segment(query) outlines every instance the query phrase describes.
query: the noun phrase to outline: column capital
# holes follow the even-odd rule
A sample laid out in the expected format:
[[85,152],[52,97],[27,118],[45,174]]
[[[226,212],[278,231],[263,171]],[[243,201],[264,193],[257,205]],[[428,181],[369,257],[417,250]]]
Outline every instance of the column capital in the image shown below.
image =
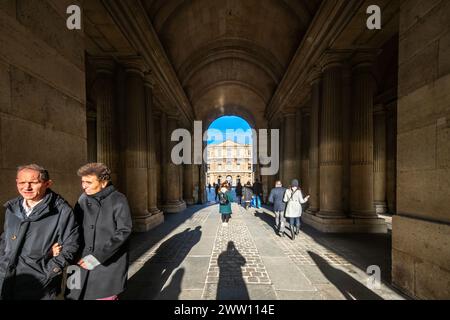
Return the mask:
[[285,109],[281,112],[281,116],[283,119],[291,117],[295,117],[297,112],[298,108],[290,107]]
[[342,67],[346,62],[349,58],[351,56],[352,52],[351,50],[327,50],[321,57],[319,60],[319,64],[322,72],[334,67]]
[[386,109],[384,105],[382,104],[378,104],[374,106],[373,113],[376,114],[382,114],[386,113]]
[[116,63],[114,59],[112,57],[108,56],[92,56],[88,58],[89,62],[94,66],[96,74],[98,75],[100,74],[104,74],[109,76],[113,76],[116,67]]
[[128,56],[126,57],[121,57],[119,60],[124,67],[125,67],[125,71],[131,73],[136,73],[143,77],[145,73],[149,71],[149,69],[146,64],[143,58],[139,56]]
[[354,53],[351,58],[351,62],[353,70],[361,68],[368,68],[372,67],[381,51],[382,50],[374,49],[366,49],[362,50],[359,50]]
[[314,65],[311,69],[308,76],[308,80],[307,80],[310,85],[313,85],[321,81],[322,79],[322,71],[320,66]]
[[155,76],[153,72],[152,71],[148,71],[144,73],[144,85],[151,89],[152,90],[155,88],[156,82]]

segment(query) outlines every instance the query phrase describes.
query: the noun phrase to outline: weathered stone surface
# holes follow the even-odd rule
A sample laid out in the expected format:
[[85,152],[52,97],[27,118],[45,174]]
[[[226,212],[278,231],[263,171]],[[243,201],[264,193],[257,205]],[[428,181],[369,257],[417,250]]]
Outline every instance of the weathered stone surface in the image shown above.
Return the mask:
[[56,131],[52,127],[51,122],[44,126],[25,120],[6,115],[1,117],[1,123],[2,133],[1,140],[2,150],[6,156],[3,160],[3,167],[8,168],[14,168],[18,165],[33,162],[38,163],[46,167],[51,171],[56,171],[76,174],[76,170],[86,162],[86,140],[82,138]]
[[450,245],[450,228],[448,225],[435,223],[426,221],[398,216],[394,216],[393,221],[393,232],[392,245],[393,249],[421,260],[422,260],[447,269],[450,265],[450,256],[442,253],[447,252]]
[[446,75],[429,85],[410,93],[406,96],[399,98],[398,105],[398,132],[399,134],[427,126],[435,125],[438,119],[448,114],[448,107],[450,99],[450,90],[447,89],[450,87],[450,75]]
[[423,17],[429,13],[433,9],[443,1],[441,0],[430,0],[426,1],[418,0],[410,0],[406,1],[401,1],[401,13],[400,26],[401,34],[406,32],[414,25],[420,22]]
[[43,82],[33,77],[14,67],[11,67],[11,108],[7,111],[12,115],[45,126],[50,124],[53,130],[62,132],[82,138],[86,140],[86,113],[85,106],[79,102],[67,96]]
[[411,295],[415,292],[414,287],[415,270],[414,259],[413,257],[400,251],[393,249],[392,252],[392,274],[393,284],[401,290]]
[[[411,26],[411,28],[400,36],[400,64],[419,54],[420,51],[436,43],[442,35],[443,31],[448,27],[448,18],[450,15],[450,3],[446,1],[441,1],[439,5],[435,5],[431,10],[427,12],[422,16],[422,12],[415,11],[416,16],[419,20]],[[430,5],[436,4],[435,1],[430,1]],[[421,9],[418,6],[414,10]]]
[[24,70],[77,100],[80,102],[85,102],[85,77],[84,70],[77,67],[71,62],[64,58],[53,48],[40,39],[35,37],[29,30],[10,17],[2,11],[0,11],[0,42],[0,58],[12,65]]
[[442,77],[449,74],[450,72],[450,31],[441,37],[439,44],[439,77]]
[[16,18],[16,1],[18,0],[2,0],[0,3],[0,10],[2,10],[8,14],[13,18]]
[[415,170],[431,170],[436,169],[436,126],[432,125],[400,134],[398,136],[398,168],[400,172]]
[[69,30],[66,26],[66,20],[68,16],[64,10],[65,18],[51,6],[48,1],[30,0],[17,0],[17,20],[26,27],[38,38],[46,42],[49,46],[53,48],[62,56],[77,66],[80,70],[84,70],[84,47],[78,44],[83,43],[82,35],[82,31],[75,30]]
[[400,82],[399,83],[399,97],[402,97],[432,82],[437,78],[438,70],[438,60],[437,60],[439,48],[439,42],[437,41],[431,43],[416,55],[407,61],[400,60],[399,75]]
[[6,112],[10,109],[11,103],[11,85],[10,70],[9,65],[5,64],[0,60],[0,112]]

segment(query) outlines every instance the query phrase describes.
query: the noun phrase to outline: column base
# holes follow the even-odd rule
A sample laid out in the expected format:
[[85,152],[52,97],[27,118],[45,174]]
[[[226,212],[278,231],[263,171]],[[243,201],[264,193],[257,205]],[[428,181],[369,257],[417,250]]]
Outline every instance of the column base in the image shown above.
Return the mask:
[[190,205],[194,205],[195,204],[195,200],[192,198],[190,199],[184,199],[185,203],[190,206]]
[[387,203],[385,202],[375,202],[374,204],[376,213],[379,214],[386,214],[387,212]]
[[141,233],[150,231],[151,230],[155,228],[161,224],[164,223],[164,216],[162,212],[158,210],[159,212],[155,214],[152,214],[144,217],[140,217],[134,218],[133,216],[133,232]]
[[311,207],[307,209],[306,212],[307,213],[311,215],[315,215],[313,216],[317,215],[320,210],[319,208],[311,208]]
[[387,233],[387,225],[384,219],[374,218],[358,219],[360,218],[342,218],[338,217],[334,218],[325,218],[318,216],[313,215],[307,212],[302,214],[302,218],[303,222],[311,226],[317,230],[324,233]]
[[186,204],[184,201],[178,200],[179,201],[164,203],[166,204],[161,205],[160,208],[164,213],[177,213],[181,212],[186,209]]

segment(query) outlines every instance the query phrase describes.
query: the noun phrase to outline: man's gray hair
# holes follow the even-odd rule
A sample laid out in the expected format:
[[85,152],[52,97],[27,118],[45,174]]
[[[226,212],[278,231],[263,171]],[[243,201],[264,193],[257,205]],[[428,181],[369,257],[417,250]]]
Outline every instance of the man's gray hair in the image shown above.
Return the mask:
[[35,164],[29,164],[31,165],[27,165],[19,166],[17,169],[17,174],[22,171],[25,170],[31,170],[39,172],[39,177],[40,181],[45,182],[49,181],[50,179],[49,173],[46,169],[39,165]]

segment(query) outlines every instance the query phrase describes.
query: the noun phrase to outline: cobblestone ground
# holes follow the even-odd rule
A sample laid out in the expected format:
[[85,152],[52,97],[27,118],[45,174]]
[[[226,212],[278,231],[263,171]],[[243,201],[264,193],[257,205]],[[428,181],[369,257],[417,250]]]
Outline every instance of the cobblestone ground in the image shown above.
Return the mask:
[[222,226],[217,204],[205,206],[194,206],[176,215],[168,215],[164,224],[148,233],[133,236],[131,243],[131,264],[129,274],[129,288],[124,295],[123,299],[167,299],[256,300],[277,299],[282,300],[317,299],[405,299],[383,281],[379,287],[369,287],[366,270],[369,265],[378,265],[381,269],[383,280],[389,280],[390,251],[388,235],[327,235],[321,234],[307,227],[303,227],[298,237],[294,240],[287,236],[281,239],[273,229],[274,215],[267,209],[245,209],[233,203],[233,215],[228,226]]

